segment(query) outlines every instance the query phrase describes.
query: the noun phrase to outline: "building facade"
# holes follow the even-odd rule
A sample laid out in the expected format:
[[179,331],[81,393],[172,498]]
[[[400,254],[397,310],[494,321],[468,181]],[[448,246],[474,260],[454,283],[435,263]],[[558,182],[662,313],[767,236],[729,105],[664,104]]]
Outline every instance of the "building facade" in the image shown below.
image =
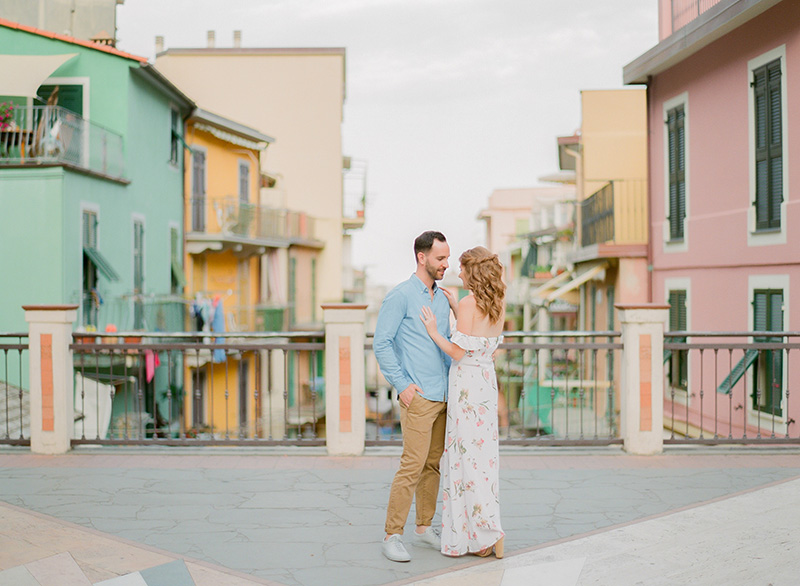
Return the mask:
[[[660,43],[623,68],[625,82],[648,84],[648,105],[650,188],[650,299],[671,305],[670,330],[680,331],[766,332],[750,340],[770,341],[769,331],[798,330],[798,310],[790,292],[800,286],[800,208],[793,196],[792,177],[800,168],[794,144],[798,122],[796,65],[800,59],[800,4],[791,1],[719,0],[694,10],[674,12],[668,1],[660,1]],[[688,422],[693,435],[703,430],[727,434],[729,425],[715,417],[717,401],[731,399],[741,413],[730,426],[772,425],[780,432],[791,427],[800,416],[798,405],[788,405],[789,381],[800,373],[782,351],[735,352],[704,363],[681,351],[670,356],[666,412],[674,410],[682,428]],[[730,374],[701,396],[689,395],[687,381],[698,383],[703,369]]]
[[302,49],[218,48],[211,46],[200,49],[170,49],[157,54],[157,66],[181,88],[213,111],[276,137],[276,142],[261,170],[267,176],[260,197],[260,205],[300,212],[295,227],[298,234],[288,252],[288,282],[289,323],[291,327],[304,328],[321,323],[320,303],[342,301],[344,294],[343,272],[346,232],[363,225],[363,216],[350,218],[344,215],[343,195],[342,114],[345,95],[345,49]]

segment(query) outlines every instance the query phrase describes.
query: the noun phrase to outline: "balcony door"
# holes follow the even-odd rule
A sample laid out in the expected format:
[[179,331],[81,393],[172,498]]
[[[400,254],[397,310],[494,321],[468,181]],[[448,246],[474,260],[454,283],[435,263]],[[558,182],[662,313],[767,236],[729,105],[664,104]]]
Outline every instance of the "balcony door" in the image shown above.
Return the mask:
[[[60,84],[58,85],[43,85],[38,88],[37,95],[40,101],[36,102],[35,105],[43,106],[49,102],[51,96],[57,105],[75,113],[82,117],[83,115],[83,85],[76,85]],[[56,89],[59,91],[54,95]]]

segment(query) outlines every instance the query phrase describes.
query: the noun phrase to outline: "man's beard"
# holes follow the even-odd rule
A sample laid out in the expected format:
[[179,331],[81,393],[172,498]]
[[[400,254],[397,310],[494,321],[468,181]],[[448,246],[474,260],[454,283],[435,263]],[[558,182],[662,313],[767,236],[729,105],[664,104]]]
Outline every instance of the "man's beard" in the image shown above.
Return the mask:
[[439,269],[436,268],[426,262],[425,267],[425,269],[428,275],[434,280],[438,280],[442,278],[443,277],[438,277]]

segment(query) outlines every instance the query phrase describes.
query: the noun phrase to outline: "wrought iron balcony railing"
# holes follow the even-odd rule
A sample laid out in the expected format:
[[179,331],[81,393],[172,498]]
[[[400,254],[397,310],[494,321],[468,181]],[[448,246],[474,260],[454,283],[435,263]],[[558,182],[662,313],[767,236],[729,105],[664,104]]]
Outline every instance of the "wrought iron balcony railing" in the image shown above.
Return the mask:
[[89,121],[66,109],[58,106],[13,106],[0,123],[0,166],[15,166],[31,164],[64,164],[120,179],[124,177],[123,140],[121,136]]
[[641,244],[647,242],[647,199],[646,180],[621,180],[610,182],[580,203],[580,241],[582,246],[607,243],[620,244]]
[[229,236],[254,241],[274,240],[291,241],[316,239],[315,218],[301,212],[272,208],[242,201],[234,197],[215,197],[193,196],[191,200],[191,218],[189,232],[211,235]]

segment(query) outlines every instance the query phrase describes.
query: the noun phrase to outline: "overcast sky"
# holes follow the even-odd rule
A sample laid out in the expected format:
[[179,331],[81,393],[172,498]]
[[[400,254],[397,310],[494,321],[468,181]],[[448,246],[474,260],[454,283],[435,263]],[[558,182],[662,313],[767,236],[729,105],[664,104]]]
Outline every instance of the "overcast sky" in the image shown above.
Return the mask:
[[118,35],[121,49],[154,59],[154,36],[164,35],[166,48],[206,46],[206,30],[216,30],[216,47],[231,47],[233,30],[241,30],[243,47],[347,47],[347,82],[343,134],[343,154],[367,162],[367,225],[354,236],[354,265],[365,267],[371,283],[396,284],[414,271],[412,241],[424,229],[444,231],[451,246],[451,267],[464,249],[485,243],[484,224],[475,219],[495,188],[540,186],[537,177],[557,171],[556,136],[571,135],[580,125],[580,89],[622,88],[622,67],[657,43],[657,0],[227,0],[127,0],[118,9]]

